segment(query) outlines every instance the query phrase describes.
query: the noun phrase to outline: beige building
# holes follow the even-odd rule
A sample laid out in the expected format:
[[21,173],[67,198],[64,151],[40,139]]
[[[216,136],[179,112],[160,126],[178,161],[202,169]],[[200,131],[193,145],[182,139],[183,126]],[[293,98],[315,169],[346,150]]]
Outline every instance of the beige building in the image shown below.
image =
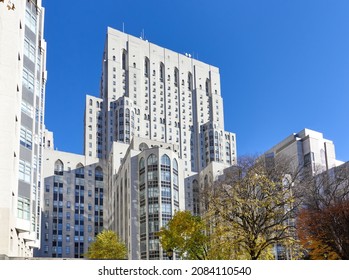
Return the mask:
[[2,105],[0,112],[0,221],[0,256],[7,257],[30,257],[33,253],[33,248],[37,248],[40,243],[40,224],[42,204],[42,144],[44,125],[44,112],[46,73],[46,43],[43,37],[44,17],[44,9],[41,5],[41,1],[32,1],[20,0],[18,1],[7,1],[0,3],[0,101]]

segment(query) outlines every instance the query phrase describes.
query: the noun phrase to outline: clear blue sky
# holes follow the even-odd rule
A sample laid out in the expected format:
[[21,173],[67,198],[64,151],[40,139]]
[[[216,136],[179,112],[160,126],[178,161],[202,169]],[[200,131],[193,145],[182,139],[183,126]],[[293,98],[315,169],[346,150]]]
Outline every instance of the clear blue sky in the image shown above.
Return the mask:
[[193,57],[220,68],[222,97],[224,101],[225,129],[237,134],[238,155],[262,153],[292,133],[307,128],[323,132],[325,138],[333,140],[336,147],[337,159],[345,161],[349,160],[349,1],[345,0],[189,0],[136,0],[130,1],[108,0],[88,0],[62,1],[42,0],[46,9],[45,24],[45,38],[47,42],[47,61],[48,79],[46,93],[46,127],[54,132],[56,149],[77,153],[83,153],[83,118],[86,94],[99,95],[99,82],[101,74],[101,61],[107,26],[121,30],[138,37],[144,29],[145,38],[151,42],[180,53],[191,53]]

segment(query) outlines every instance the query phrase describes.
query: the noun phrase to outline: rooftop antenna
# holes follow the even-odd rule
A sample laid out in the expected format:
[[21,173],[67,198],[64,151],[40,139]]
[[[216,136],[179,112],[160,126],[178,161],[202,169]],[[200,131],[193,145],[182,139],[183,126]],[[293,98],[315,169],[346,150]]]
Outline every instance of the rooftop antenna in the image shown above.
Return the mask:
[[145,33],[143,28],[142,30],[140,39],[141,38],[143,41],[145,38]]
[[124,21],[122,24],[122,30],[124,34],[125,25],[124,27]]

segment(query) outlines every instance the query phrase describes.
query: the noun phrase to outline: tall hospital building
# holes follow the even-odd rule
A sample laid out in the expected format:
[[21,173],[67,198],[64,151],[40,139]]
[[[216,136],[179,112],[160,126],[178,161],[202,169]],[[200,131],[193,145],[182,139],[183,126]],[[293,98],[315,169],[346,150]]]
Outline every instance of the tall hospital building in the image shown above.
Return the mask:
[[117,232],[127,245],[130,259],[166,259],[166,252],[162,252],[156,232],[167,223],[176,210],[191,210],[195,215],[200,215],[199,188],[204,180],[214,181],[223,169],[236,163],[236,143],[235,134],[224,130],[223,102],[221,94],[219,69],[190,57],[156,45],[145,40],[108,28],[102,60],[102,74],[100,84],[100,97],[87,96],[85,116],[85,157],[97,157],[105,161],[107,179],[105,192],[104,217],[104,226]]
[[44,12],[40,0],[22,1],[0,1],[0,101],[1,105],[0,114],[0,258],[15,257],[31,257],[34,249],[40,246],[40,234],[42,203],[42,169],[43,145],[45,88],[46,80],[46,43],[43,38]]

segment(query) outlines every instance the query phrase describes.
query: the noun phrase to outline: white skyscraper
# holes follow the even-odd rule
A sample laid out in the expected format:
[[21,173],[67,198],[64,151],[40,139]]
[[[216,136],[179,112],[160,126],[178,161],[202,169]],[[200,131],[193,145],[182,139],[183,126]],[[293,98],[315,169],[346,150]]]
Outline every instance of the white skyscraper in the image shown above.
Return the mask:
[[106,158],[112,146],[113,141],[129,144],[133,136],[140,137],[165,143],[175,144],[179,146],[179,155],[184,161],[184,169],[189,172],[200,172],[211,162],[218,162],[230,165],[235,163],[236,159],[235,134],[224,131],[223,101],[221,96],[219,68],[215,67],[192,58],[188,55],[178,53],[108,27],[103,59],[101,86],[101,97],[103,101],[104,133],[103,137],[104,157]]
[[0,101],[1,105],[0,116],[0,241],[0,257],[32,257],[33,249],[40,245],[40,218],[42,206],[42,142],[44,127],[44,110],[46,75],[46,43],[43,38],[44,16],[44,10],[40,0],[34,1],[19,0],[21,1],[6,1],[0,2]]
[[[168,258],[159,243],[157,233],[161,227],[165,226],[176,210],[191,210],[196,216],[200,214],[199,192],[203,179],[213,181],[218,177],[220,171],[236,163],[236,147],[235,134],[224,131],[223,102],[220,89],[220,77],[218,68],[199,61],[186,54],[181,54],[108,27],[102,65],[102,76],[100,86],[101,95],[99,99],[87,97],[85,121],[85,151],[94,155],[96,148],[101,145],[102,153],[96,153],[106,160],[108,178],[105,194],[106,201],[104,207],[105,226],[117,232],[127,245],[130,259],[161,259]],[[94,116],[100,120],[93,120]]]

